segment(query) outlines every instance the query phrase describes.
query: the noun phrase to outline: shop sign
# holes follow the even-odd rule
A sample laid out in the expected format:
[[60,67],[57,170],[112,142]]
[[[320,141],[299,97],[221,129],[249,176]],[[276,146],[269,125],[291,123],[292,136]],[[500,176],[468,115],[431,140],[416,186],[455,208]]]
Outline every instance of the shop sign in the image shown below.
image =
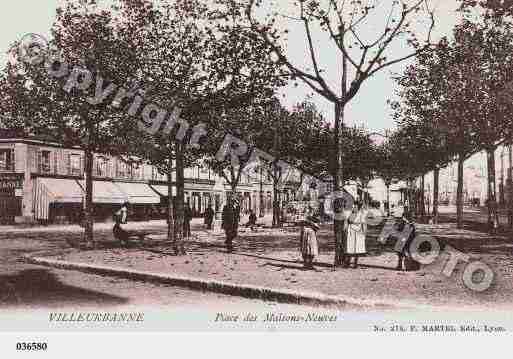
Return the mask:
[[23,185],[23,174],[0,174],[0,189],[22,189]]

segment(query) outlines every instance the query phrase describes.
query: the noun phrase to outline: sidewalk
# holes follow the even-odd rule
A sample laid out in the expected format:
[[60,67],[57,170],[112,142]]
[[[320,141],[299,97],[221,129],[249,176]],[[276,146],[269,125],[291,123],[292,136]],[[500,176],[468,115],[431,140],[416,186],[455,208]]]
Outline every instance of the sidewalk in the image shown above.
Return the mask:
[[[0,225],[0,231],[3,233],[26,233],[49,232],[67,232],[72,233],[79,232],[83,232],[83,228],[77,224],[51,224],[49,225],[33,224],[28,225],[22,224],[16,225]],[[130,230],[145,229],[160,229],[167,227],[166,220],[130,221],[123,226]],[[94,231],[100,231],[111,230],[114,224],[111,220],[107,222],[94,222]],[[191,220],[191,229],[204,229],[204,219],[202,218],[196,217]],[[269,226],[272,224],[272,215],[269,214],[262,218],[258,216],[257,223]],[[249,215],[241,216],[241,226],[248,222]],[[220,228],[221,220],[214,220],[214,228]]]
[[197,231],[193,239],[187,243],[188,252],[187,256],[174,256],[171,247],[161,241],[152,246],[125,249],[117,248],[107,248],[90,251],[67,250],[49,258],[58,260],[95,266],[107,266],[129,271],[150,272],[162,275],[191,278],[197,281],[211,281],[227,283],[233,286],[254,286],[270,288],[280,291],[306,292],[349,299],[354,302],[396,303],[400,307],[432,306],[457,309],[482,307],[500,309],[513,308],[513,245],[504,238],[493,238],[478,232],[456,230],[453,225],[424,226],[418,225],[419,233],[429,233],[452,244],[472,257],[487,262],[496,272],[496,283],[491,289],[483,293],[475,293],[464,287],[461,277],[463,267],[458,267],[452,277],[448,278],[440,274],[445,259],[415,272],[398,272],[392,269],[396,266],[396,256],[376,242],[377,230],[371,231],[368,241],[368,256],[361,259],[361,268],[332,270],[333,248],[331,227],[325,225],[319,234],[321,251],[314,271],[304,270],[297,250],[298,244],[297,228],[271,229],[262,229],[256,232],[242,230],[236,243],[237,253],[227,254],[223,245],[224,235],[219,231]]

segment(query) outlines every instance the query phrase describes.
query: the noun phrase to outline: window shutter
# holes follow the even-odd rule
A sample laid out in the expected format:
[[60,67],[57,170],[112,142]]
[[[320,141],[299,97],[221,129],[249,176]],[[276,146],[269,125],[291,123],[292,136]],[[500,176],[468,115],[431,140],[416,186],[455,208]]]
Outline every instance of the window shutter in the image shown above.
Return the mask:
[[80,160],[79,175],[81,176],[85,173],[84,162],[84,156],[82,155],[80,156]]
[[36,161],[34,149],[30,147],[28,149],[28,155],[29,167],[31,172],[36,172],[36,166],[35,161]]
[[113,171],[113,164],[111,159],[109,158],[107,158],[106,167],[106,177],[110,177],[108,178],[114,177],[112,173]]
[[66,171],[68,175],[71,175],[71,154],[69,153],[67,153],[66,160]]
[[42,169],[43,166],[42,161],[42,153],[43,152],[39,151],[37,153],[37,167],[38,173],[42,173],[43,172]]
[[92,164],[92,176],[98,176],[99,172],[99,169],[96,167],[98,166],[100,161],[99,161],[97,157],[93,155]]
[[53,152],[54,162],[54,174],[57,174],[58,172],[58,152],[57,150]]
[[15,149],[13,149],[15,148],[11,149],[10,154],[10,162],[11,166],[10,170],[13,171],[14,171],[16,167],[15,164]]

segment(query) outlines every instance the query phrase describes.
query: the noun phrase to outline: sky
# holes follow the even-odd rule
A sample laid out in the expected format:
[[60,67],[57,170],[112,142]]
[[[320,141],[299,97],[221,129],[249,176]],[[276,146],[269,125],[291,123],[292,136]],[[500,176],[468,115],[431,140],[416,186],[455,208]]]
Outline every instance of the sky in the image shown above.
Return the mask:
[[[382,133],[384,129],[394,128],[394,123],[387,100],[393,99],[397,87],[391,75],[401,73],[411,61],[406,61],[390,67],[378,73],[364,83],[356,97],[350,102],[346,111],[344,120],[347,125],[362,125],[370,130]],[[315,45],[319,66],[325,71],[329,84],[333,88],[339,88],[341,62],[340,51],[334,47],[333,43],[324,32],[312,30],[312,35]],[[290,33],[286,48],[288,56],[294,64],[303,68],[312,67],[308,51],[304,28],[301,24],[293,25],[298,22],[286,18],[280,25],[289,29]],[[455,0],[429,0],[430,5],[436,9],[436,25],[431,39],[435,41],[443,36],[451,36],[453,28],[459,18],[456,12],[459,3]],[[385,27],[385,20],[390,8],[389,4],[391,1],[380,1],[383,5],[377,8],[377,13],[369,18],[367,22],[362,24],[358,33],[365,43],[370,43],[380,35]],[[334,116],[333,105],[318,95],[314,95],[311,89],[305,85],[296,87],[289,86],[283,91],[286,95],[285,101],[289,106],[310,94],[330,122]],[[390,50],[387,54],[389,60],[409,54],[410,50],[402,39],[392,43]],[[412,22],[412,26],[421,39],[426,38],[426,23],[418,23]],[[278,0],[281,6],[288,2],[293,2],[293,0]],[[297,16],[297,11],[285,15]],[[290,4],[287,9],[292,10]],[[288,25],[282,25],[286,21]],[[354,59],[360,59],[356,55]]]
[[[49,30],[55,17],[55,10],[65,0],[17,0],[15,1],[3,1],[0,17],[0,64],[4,65],[7,60],[7,53],[11,44],[29,33],[34,33],[49,37]],[[400,73],[407,66],[407,62],[391,67],[377,74],[363,85],[359,93],[348,106],[345,119],[347,125],[362,125],[372,131],[381,132],[385,129],[394,127],[390,109],[387,100],[393,98],[396,88],[395,84],[391,77],[392,73]],[[457,7],[457,0],[430,0],[431,5],[436,7],[436,26],[434,35],[435,39],[445,35],[450,36],[453,27],[459,19],[455,11]],[[321,64],[333,83],[338,80],[335,75],[339,68],[337,52],[330,45],[329,41],[319,32],[313,36]],[[308,66],[308,62],[305,52],[304,31],[292,24],[288,42],[288,55],[294,63],[301,65]],[[288,107],[305,99],[313,91],[299,81],[297,87],[291,84],[280,91],[282,95],[282,102]],[[312,95],[312,99],[328,120],[333,120],[333,106],[318,95]],[[372,28],[381,28],[378,15],[365,28],[370,30],[365,34],[372,38]],[[392,49],[394,54],[400,54],[407,50],[398,44]],[[279,5],[286,4],[288,0],[282,0]]]

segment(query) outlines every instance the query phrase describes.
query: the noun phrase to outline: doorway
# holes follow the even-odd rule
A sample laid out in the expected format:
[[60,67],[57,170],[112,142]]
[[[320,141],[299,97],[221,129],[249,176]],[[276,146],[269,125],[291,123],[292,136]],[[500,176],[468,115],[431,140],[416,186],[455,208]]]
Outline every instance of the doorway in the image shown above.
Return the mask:
[[0,225],[15,224],[15,216],[21,216],[21,209],[22,201],[21,197],[15,197],[15,188],[0,188]]

